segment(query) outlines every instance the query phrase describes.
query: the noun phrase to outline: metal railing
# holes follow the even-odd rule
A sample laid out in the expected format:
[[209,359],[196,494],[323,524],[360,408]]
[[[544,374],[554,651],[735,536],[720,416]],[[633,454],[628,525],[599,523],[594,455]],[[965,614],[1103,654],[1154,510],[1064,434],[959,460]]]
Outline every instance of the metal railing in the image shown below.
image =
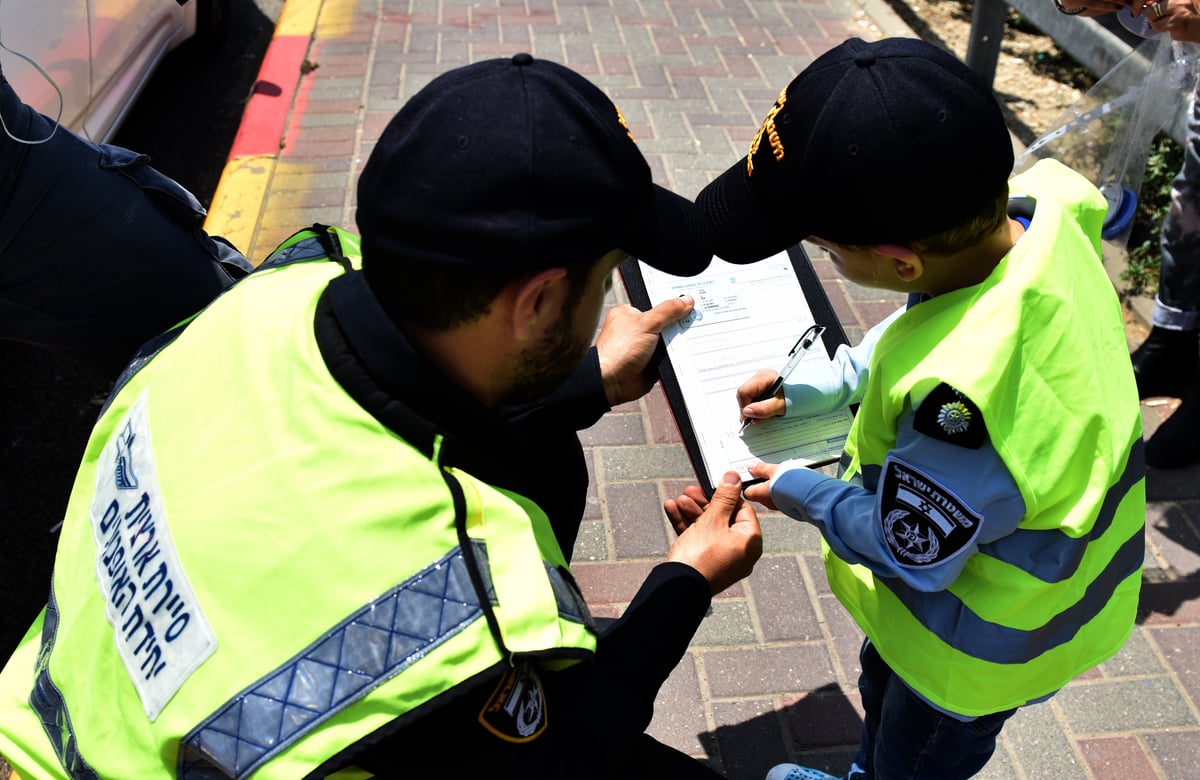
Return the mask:
[[[1098,77],[1104,75],[1133,52],[1135,48],[1094,19],[1060,14],[1050,0],[976,0],[973,8],[972,21],[965,63],[989,83],[994,83],[1008,9],[1012,8],[1050,38],[1067,54]],[[1166,130],[1179,144],[1184,142],[1188,100],[1181,100],[1178,114]],[[1131,88],[1142,81],[1149,70],[1150,63],[1146,60],[1140,69],[1136,64],[1122,70],[1129,83],[1114,87]]]

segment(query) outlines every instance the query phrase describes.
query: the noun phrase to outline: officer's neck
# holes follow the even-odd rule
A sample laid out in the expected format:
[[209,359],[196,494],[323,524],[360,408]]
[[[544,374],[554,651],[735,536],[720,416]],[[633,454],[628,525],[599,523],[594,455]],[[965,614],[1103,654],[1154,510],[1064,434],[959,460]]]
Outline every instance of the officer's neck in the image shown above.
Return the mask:
[[[509,389],[500,385],[496,378],[503,375],[502,367],[507,359],[507,351],[502,344],[494,343],[498,328],[486,326],[487,314],[469,323],[459,325],[448,330],[435,330],[408,323],[401,323],[400,328],[420,354],[442,372],[444,376],[486,407],[495,407]],[[454,410],[445,410],[452,414]]]

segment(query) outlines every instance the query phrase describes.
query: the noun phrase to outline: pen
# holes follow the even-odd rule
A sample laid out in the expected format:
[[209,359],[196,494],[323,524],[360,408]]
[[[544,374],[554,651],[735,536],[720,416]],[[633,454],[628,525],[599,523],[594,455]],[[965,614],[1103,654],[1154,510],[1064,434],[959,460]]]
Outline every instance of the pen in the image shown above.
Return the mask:
[[[789,375],[796,367],[804,356],[819,340],[826,328],[822,326],[813,324],[801,336],[788,354],[789,358],[786,364],[779,372],[778,376],[765,393],[756,398],[754,402],[764,401],[774,396],[779,390]],[[739,432],[744,432],[751,424],[755,422],[757,418],[747,418],[743,422]]]

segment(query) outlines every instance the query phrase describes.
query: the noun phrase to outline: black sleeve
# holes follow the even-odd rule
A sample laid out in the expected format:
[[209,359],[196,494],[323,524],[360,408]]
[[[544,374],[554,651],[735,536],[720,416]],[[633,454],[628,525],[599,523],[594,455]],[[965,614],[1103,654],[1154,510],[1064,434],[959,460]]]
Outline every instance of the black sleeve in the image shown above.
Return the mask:
[[383,777],[421,775],[425,768],[445,776],[466,777],[498,767],[520,767],[523,777],[536,778],[569,776],[576,780],[595,778],[715,778],[714,771],[645,735],[659,688],[683,656],[711,601],[709,586],[700,573],[685,564],[669,562],[655,566],[623,616],[601,633],[595,659],[554,671],[539,666],[536,670],[544,697],[545,727],[535,739],[520,743],[499,738],[482,725],[480,715],[499,686],[491,684],[476,689],[419,718],[354,758],[354,765]]
[[556,706],[568,711],[586,731],[616,727],[641,732],[647,728],[652,717],[653,703],[659,689],[684,655],[711,602],[710,586],[692,566],[667,561],[654,568],[623,615],[602,633],[594,662],[575,666],[549,676],[546,684],[548,706],[554,694]]
[[511,405],[501,410],[510,422],[537,427],[576,431],[590,427],[611,408],[605,395],[597,350],[593,345],[572,375],[552,393],[536,401],[525,404]]

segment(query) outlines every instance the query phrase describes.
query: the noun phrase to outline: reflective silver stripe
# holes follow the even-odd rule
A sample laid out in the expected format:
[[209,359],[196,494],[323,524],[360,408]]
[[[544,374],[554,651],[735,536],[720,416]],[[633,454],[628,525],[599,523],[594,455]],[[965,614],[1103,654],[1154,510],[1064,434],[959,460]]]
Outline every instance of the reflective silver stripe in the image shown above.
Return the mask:
[[1109,529],[1126,494],[1144,475],[1144,442],[1139,438],[1132,448],[1124,471],[1116,485],[1109,489],[1092,529],[1086,536],[1073,538],[1057,530],[1041,530],[1021,529],[995,542],[978,546],[980,552],[1018,567],[1030,575],[1048,583],[1059,582],[1070,578],[1076,571],[1090,542],[1100,537]]
[[[184,738],[180,750],[177,777],[195,780],[222,777],[244,778],[332,716],[357,701],[483,616],[483,608],[476,596],[461,549],[457,549],[349,617],[308,648],[231,699]],[[545,563],[545,569],[556,598],[560,617],[590,626],[590,615],[578,589],[557,569]],[[486,548],[482,542],[472,542],[489,601],[496,603]]]
[[[472,587],[461,549],[457,549],[356,612],[296,656],[231,699],[184,738],[179,753],[178,777],[191,779],[211,777],[214,765],[229,777],[244,778],[338,712],[366,696],[373,689],[399,673],[480,618],[484,612]],[[486,559],[486,550],[480,549],[475,552]]]
[[56,640],[58,625],[58,610],[52,584],[51,593],[45,611],[41,645],[35,671],[35,683],[28,702],[41,720],[43,728],[63,768],[73,780],[100,780],[98,775],[79,752],[66,702],[60,690],[51,679],[48,668],[49,656]]
[[575,582],[564,572],[544,562],[545,570],[553,591],[557,605],[559,616],[565,620],[581,624],[586,626],[595,633],[596,629],[593,618],[581,592]]
[[[970,656],[994,663],[1017,664],[1029,662],[1046,651],[1071,641],[1081,627],[1101,612],[1120,583],[1140,569],[1144,558],[1144,522],[1119,548],[1104,569],[1087,587],[1082,597],[1036,628],[1028,631],[1000,625],[986,620],[968,608],[959,598],[949,591],[926,593],[907,588],[898,578],[875,578],[876,582],[885,585],[929,631],[956,649]],[[1119,501],[1131,487],[1143,478],[1143,452],[1141,440],[1132,449],[1126,471],[1119,482],[1111,488],[1102,507],[1112,512],[1104,521],[1105,528],[1110,527]]]
[[259,266],[258,270],[282,266],[293,263],[321,259],[328,259],[328,254],[317,237],[313,235],[304,238],[289,247],[275,251]]

